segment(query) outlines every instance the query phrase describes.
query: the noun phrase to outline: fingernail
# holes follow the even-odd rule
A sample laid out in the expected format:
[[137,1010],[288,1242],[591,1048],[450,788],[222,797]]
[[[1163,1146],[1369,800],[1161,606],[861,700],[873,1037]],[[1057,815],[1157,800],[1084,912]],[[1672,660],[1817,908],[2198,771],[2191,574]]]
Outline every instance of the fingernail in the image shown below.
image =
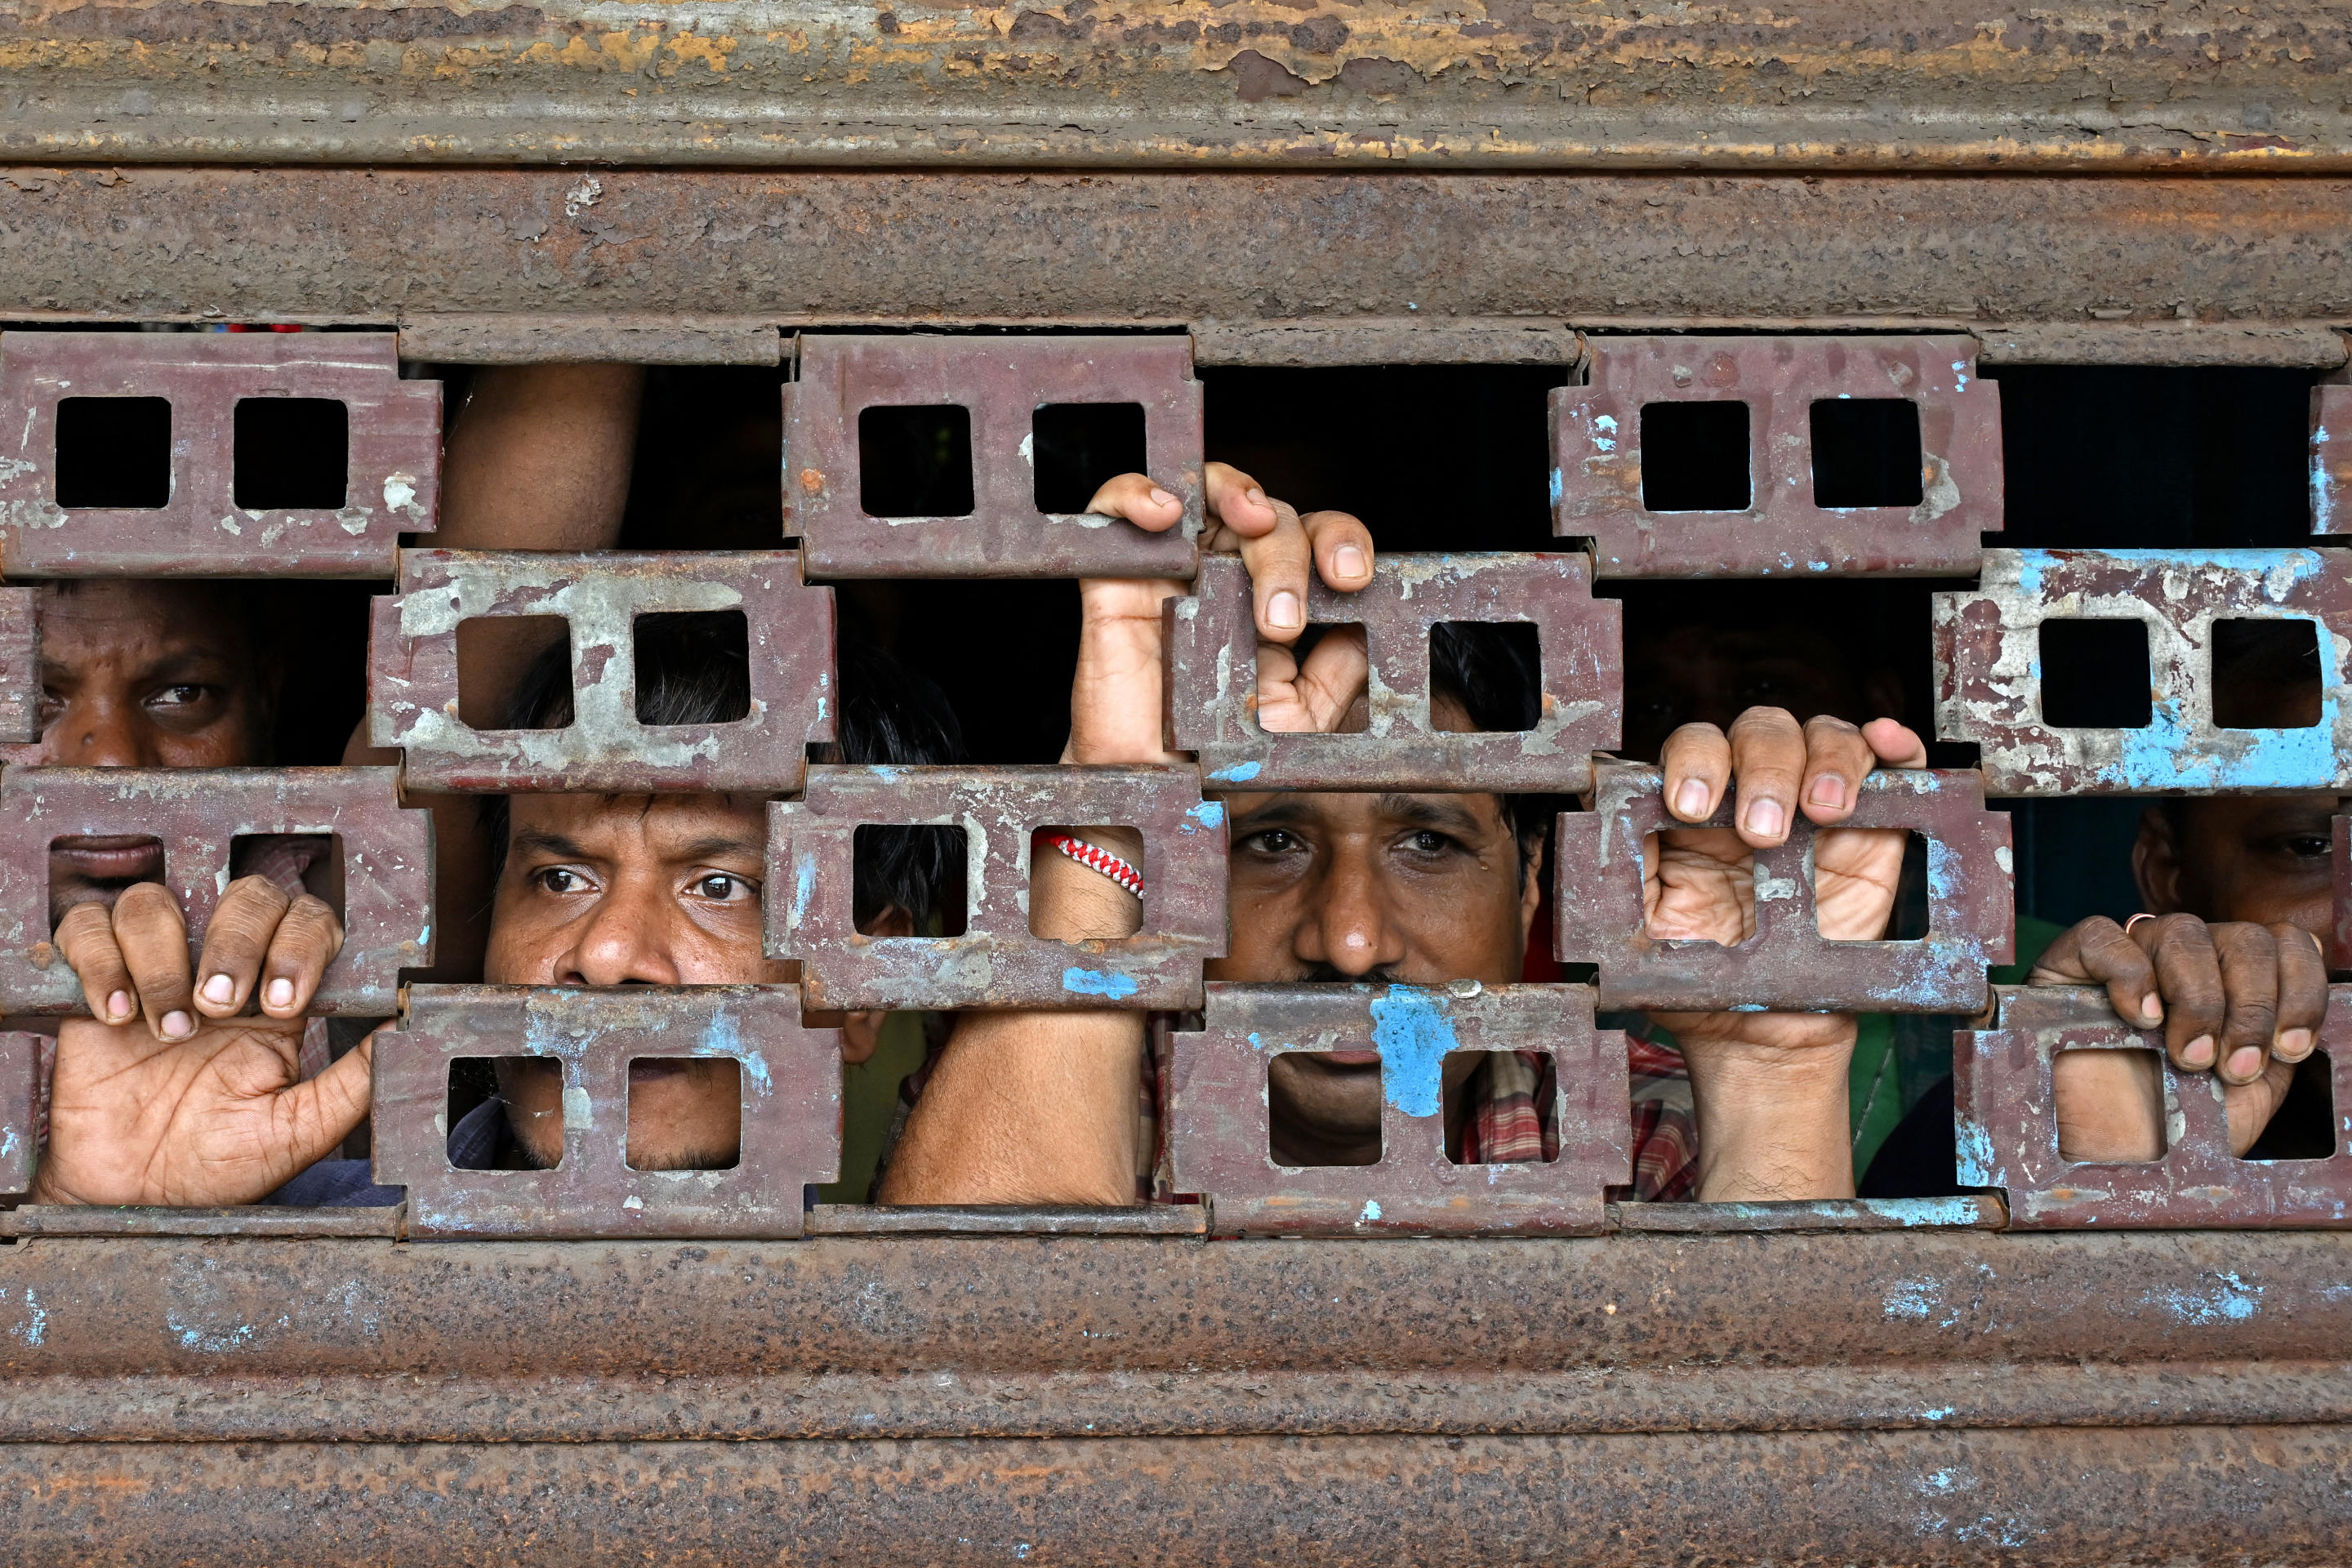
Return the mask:
[[2286,1030],[2277,1039],[2277,1051],[2284,1058],[2297,1059],[2309,1052],[2313,1043],[2312,1031],[2298,1027]]
[[1709,791],[1704,782],[1696,779],[1685,780],[1676,794],[1675,809],[1677,815],[1686,820],[1694,820],[1705,816]]
[[118,991],[110,995],[107,1005],[108,1016],[110,1020],[120,1021],[129,1018],[132,1010],[132,999],[127,992]]
[[1335,573],[1341,577],[1352,580],[1365,575],[1368,570],[1361,550],[1351,544],[1340,546],[1334,553],[1333,561]]
[[1269,505],[1266,496],[1261,489],[1253,487],[1245,492],[1245,500],[1256,506],[1265,507]]
[[205,999],[215,1004],[226,1005],[233,999],[235,987],[232,979],[225,973],[219,973],[213,976],[205,983],[203,993]]
[[2251,1079],[2262,1069],[2263,1053],[2255,1047],[2242,1047],[2232,1052],[2226,1068],[2228,1076],[2242,1079]]
[[163,1032],[166,1038],[174,1039],[184,1037],[194,1032],[194,1026],[189,1015],[184,1012],[175,1010],[165,1015],[161,1021]]
[[1845,798],[1844,781],[1835,774],[1826,774],[1817,779],[1811,795],[1811,805],[1832,808],[1843,805]]
[[1773,837],[1780,832],[1782,825],[1782,812],[1777,802],[1768,798],[1753,801],[1745,812],[1744,820],[1748,832],[1759,837]]
[[1303,619],[1300,603],[1297,595],[1287,592],[1281,592],[1273,595],[1268,602],[1267,614],[1269,624],[1278,628],[1294,629],[1302,626]]
[[2216,1043],[2210,1036],[2200,1036],[2189,1042],[2183,1051],[2183,1062],[2192,1068],[2202,1069],[2211,1065],[2216,1056]]
[[2141,998],[2140,1012],[2143,1020],[2151,1025],[2161,1023],[2163,1016],[2161,998],[2157,993],[2149,993]]
[[278,1007],[289,1006],[294,997],[294,988],[289,979],[279,978],[270,982],[267,989],[267,999],[269,1005]]
[[1175,504],[1175,498],[1165,490],[1155,488],[1150,491],[1148,499],[1154,506],[1164,507]]

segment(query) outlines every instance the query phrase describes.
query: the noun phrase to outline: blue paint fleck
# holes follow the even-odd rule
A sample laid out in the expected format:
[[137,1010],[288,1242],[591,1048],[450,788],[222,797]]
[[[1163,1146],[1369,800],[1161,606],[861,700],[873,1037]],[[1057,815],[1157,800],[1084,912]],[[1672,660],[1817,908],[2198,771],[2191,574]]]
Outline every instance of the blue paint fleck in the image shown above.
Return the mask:
[[1564,486],[1561,469],[1555,468],[1550,470],[1549,482],[1549,499],[1552,505],[1558,506],[1562,500]]
[[1940,1303],[1940,1291],[1934,1282],[1926,1280],[1898,1282],[1885,1292],[1882,1303],[1883,1315],[1890,1319],[1906,1318],[1925,1321]]
[[1262,764],[1255,761],[1233,764],[1211,773],[1207,775],[1213,782],[1230,783],[1245,783],[1256,777],[1262,770]]
[[1965,1187],[2007,1187],[2007,1181],[1996,1160],[1988,1131],[1981,1124],[1963,1118],[1956,1121],[1957,1184]]
[[1940,1407],[1922,1411],[1921,1415],[1925,1420],[1941,1422],[1955,1414],[1955,1407]]
[[1380,1204],[1374,1200],[1367,1200],[1360,1215],[1358,1224],[1373,1222],[1381,1218],[1382,1211]]
[[37,1347],[44,1343],[46,1333],[47,1311],[38,1303],[33,1289],[29,1287],[25,1290],[26,1321],[15,1332],[15,1336],[27,1347]]
[[2213,1277],[2221,1283],[2205,1290],[2178,1288],[2145,1293],[2144,1300],[2188,1323],[2210,1325],[2224,1321],[2244,1321],[2256,1314],[2263,1288],[2258,1285],[2250,1286],[2236,1273],[2224,1271]]
[[796,930],[803,924],[813,898],[815,866],[814,858],[801,858],[795,868],[795,889],[790,915],[790,925]]
[[1440,994],[1419,987],[1397,985],[1370,1002],[1373,1044],[1381,1056],[1383,1098],[1403,1114],[1414,1117],[1435,1117],[1442,1109],[1443,1058],[1459,1045],[1445,1011],[1445,1002]]
[[1221,802],[1204,801],[1186,811],[1186,816],[1204,826],[1213,827],[1223,824],[1224,817],[1224,809]]
[[1135,994],[1139,988],[1137,981],[1127,975],[1115,975],[1072,966],[1066,970],[1063,978],[1063,989],[1074,994],[1100,996],[1113,1001]]

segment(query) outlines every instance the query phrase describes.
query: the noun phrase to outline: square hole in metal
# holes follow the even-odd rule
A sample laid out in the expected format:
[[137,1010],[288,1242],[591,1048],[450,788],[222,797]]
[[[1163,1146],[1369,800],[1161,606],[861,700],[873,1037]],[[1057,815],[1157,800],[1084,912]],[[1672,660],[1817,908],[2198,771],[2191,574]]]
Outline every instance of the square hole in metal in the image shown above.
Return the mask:
[[[882,915],[895,908],[918,916],[928,903],[935,911],[935,929],[913,931],[907,940],[963,936],[969,929],[970,910],[967,877],[968,837],[964,827],[942,826],[859,825],[853,832],[854,922],[860,931],[871,931]],[[874,940],[903,940],[879,936]]]
[[1100,847],[1113,842],[1108,835],[1117,835],[1122,839],[1136,833],[1132,825],[1102,825],[1095,826],[1053,826],[1040,828],[1033,835],[1029,904],[1029,928],[1032,935],[1051,936],[1055,933],[1039,928],[1038,867],[1045,860],[1066,860],[1140,897],[1140,885],[1130,887],[1124,874],[1108,858],[1113,857],[1131,867],[1139,878],[1146,874],[1144,848],[1125,847],[1106,852]]
[[1810,406],[1814,505],[1824,510],[1915,507],[1923,500],[1924,479],[1918,410],[1910,399],[1818,399]]
[[1433,726],[1444,731],[1523,731],[1534,730],[1541,716],[1542,670],[1539,630],[1534,622],[1444,622],[1432,626],[1429,653]]
[[1122,474],[1148,472],[1145,414],[1141,405],[1133,403],[1045,404],[1034,411],[1031,455],[1035,504],[1039,511],[1051,514],[1082,514],[1101,484]]
[[[1901,858],[1890,867],[1885,853],[1892,844],[1880,838],[1836,840],[1824,901],[1823,873],[1816,843],[1813,868],[1815,931],[1823,940],[1834,942],[1882,941],[1912,942],[1923,940],[1931,932],[1927,879],[1931,841],[1920,832],[1903,830]],[[1891,868],[1896,877],[1896,894],[1883,932],[1859,931],[1854,927],[1855,905],[1874,910],[1883,896],[1872,884]]]
[[348,406],[338,399],[259,397],[240,399],[234,408],[233,499],[236,505],[246,510],[334,510],[347,504],[349,418]]
[[1374,1165],[1382,1160],[1381,1055],[1368,1046],[1326,1052],[1289,1051],[1277,1053],[1267,1058],[1268,1156],[1275,1164],[1295,1168]]
[[2138,619],[2048,619],[2038,626],[2042,722],[2053,728],[2142,728],[2152,719],[2152,692],[2146,624]]
[[159,509],[170,504],[173,478],[171,449],[172,404],[163,397],[66,397],[58,404],[55,445],[55,500],[65,509]]
[[[739,722],[749,717],[751,705],[747,616],[740,610],[643,614],[634,618],[635,715],[639,723],[653,727]],[[667,673],[695,671],[683,678]]]
[[2315,1050],[2298,1064],[2286,1093],[2255,1141],[2241,1157],[2251,1162],[2327,1160],[2339,1152],[2340,1124],[2336,1116],[2332,1064],[2327,1051]]
[[[451,1058],[442,1120],[448,1165],[457,1170],[524,1170],[558,1168],[562,1159],[563,1077],[562,1061],[550,1056]],[[553,1162],[539,1165],[516,1127],[542,1122],[553,1132],[536,1141],[556,1152]]]
[[2213,622],[2210,645],[2214,725],[2232,729],[2284,729],[2315,727],[2322,716],[2322,677],[2315,623],[2303,619],[2219,619]]
[[[564,729],[572,723],[570,621],[558,616],[487,616],[462,620],[456,630],[459,721],[476,731]],[[542,690],[527,677],[522,692],[509,692],[490,683],[490,672],[520,668],[541,673],[540,661],[558,644],[565,647],[564,676],[555,688]]]
[[1699,400],[1654,403],[1643,405],[1640,413],[1641,472],[1643,509],[1654,512],[1692,511],[1745,511],[1751,504],[1750,411],[1746,402],[1732,400]]
[[970,516],[975,507],[970,414],[964,406],[953,405],[868,406],[859,414],[860,505],[867,515],[884,519]]
[[2057,1104],[2064,1109],[2057,1123],[2059,1157],[2071,1163],[2107,1164],[2146,1163],[2161,1159],[2168,1149],[2169,1097],[2164,1084],[2161,1053],[2148,1048],[2063,1050],[2053,1059]]
[[343,845],[340,835],[323,834],[236,835],[230,843],[230,881],[250,876],[260,877],[289,896],[306,892],[326,903],[340,921],[344,916],[344,871]]
[[733,1169],[739,1164],[741,1120],[741,1067],[731,1058],[666,1057],[632,1058],[628,1066],[625,1163],[634,1171]]
[[48,854],[50,934],[53,939],[58,923],[70,909],[84,903],[100,903],[110,908],[121,890],[138,882],[164,882],[166,860],[162,840],[150,835],[58,837],[50,842]]
[[1454,1051],[1444,1056],[1442,1077],[1447,1158],[1454,1164],[1528,1164],[1551,1163],[1558,1154],[1557,1089],[1553,1058],[1548,1052]]
[[[1261,731],[1272,733],[1359,733],[1370,730],[1366,674],[1370,649],[1364,626],[1359,623],[1318,623],[1307,625],[1296,642],[1286,646],[1260,642],[1255,664],[1254,716]],[[1344,700],[1346,706],[1332,723],[1332,709]]]

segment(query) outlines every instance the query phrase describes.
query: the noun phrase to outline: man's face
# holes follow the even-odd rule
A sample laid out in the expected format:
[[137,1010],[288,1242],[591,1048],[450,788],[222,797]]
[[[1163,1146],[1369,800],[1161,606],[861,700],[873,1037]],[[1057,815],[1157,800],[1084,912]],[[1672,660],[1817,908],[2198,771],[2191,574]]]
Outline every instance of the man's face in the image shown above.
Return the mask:
[[[1505,984],[1521,977],[1527,933],[1540,893],[1535,868],[1522,870],[1518,844],[1494,795],[1301,794],[1227,795],[1232,831],[1229,889],[1232,955],[1208,963],[1209,978],[1232,982],[1390,981],[1429,985],[1466,979]],[[1286,1053],[1271,1063],[1269,1091],[1276,1157],[1289,1163],[1360,1163],[1377,1155],[1381,1101],[1378,1058],[1369,1050],[1325,1054]],[[1449,1065],[1449,1085],[1475,1063],[1466,1056]]]
[[2178,803],[2179,827],[2165,808],[2153,808],[2144,816],[2134,868],[2151,913],[2191,912],[2210,921],[2291,922],[2326,940],[2333,921],[2330,819],[2344,808],[2334,795],[2199,798]]
[[[268,762],[267,736],[274,705],[274,673],[257,661],[236,606],[221,589],[201,583],[94,580],[41,593],[42,761],[58,765],[209,768],[259,764]],[[151,838],[110,837],[63,839],[50,852],[53,916],[79,902],[111,900],[124,886],[162,876],[162,850]]]
[[[764,984],[787,980],[793,968],[763,955],[760,890],[765,843],[765,805],[757,798],[712,795],[520,795],[510,798],[510,847],[495,898],[484,978],[494,984],[592,986]],[[635,1063],[630,1069],[627,1160],[636,1169],[709,1169],[733,1165],[740,1127],[740,1079],[731,1061],[681,1058]],[[534,1165],[551,1166],[562,1152],[561,1078],[553,1064],[502,1060],[498,1070],[509,1121]]]

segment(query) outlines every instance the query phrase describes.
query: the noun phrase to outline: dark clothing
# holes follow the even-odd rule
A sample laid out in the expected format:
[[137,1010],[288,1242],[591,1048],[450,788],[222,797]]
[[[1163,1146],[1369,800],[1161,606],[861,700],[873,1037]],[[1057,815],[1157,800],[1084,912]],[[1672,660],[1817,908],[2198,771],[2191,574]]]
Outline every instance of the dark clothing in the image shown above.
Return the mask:
[[[387,1207],[404,1201],[405,1187],[374,1184],[371,1161],[334,1159],[319,1162],[263,1200],[265,1204],[293,1206]],[[450,1164],[460,1169],[500,1169],[509,1166],[512,1138],[502,1100],[494,1097],[473,1108],[450,1129],[446,1144]]]
[[1908,1111],[1883,1144],[1859,1184],[1856,1194],[1863,1198],[1910,1198],[1956,1195],[1958,1192],[1953,1080],[1948,1076],[1935,1082]]

